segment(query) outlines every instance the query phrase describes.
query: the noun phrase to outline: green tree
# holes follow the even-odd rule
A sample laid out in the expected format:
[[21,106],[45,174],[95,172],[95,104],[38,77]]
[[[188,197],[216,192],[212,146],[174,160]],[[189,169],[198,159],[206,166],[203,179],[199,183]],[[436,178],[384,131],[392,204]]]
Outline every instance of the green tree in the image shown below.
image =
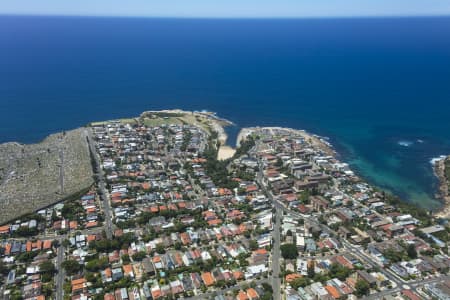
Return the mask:
[[140,251],[138,252],[133,254],[132,257],[134,261],[142,261],[146,256],[146,252],[142,251]]
[[21,262],[28,263],[32,261],[34,257],[38,255],[38,253],[37,251],[34,251],[30,252],[24,252],[18,255],[16,259],[17,261]]
[[264,282],[263,281],[262,286],[264,290],[264,291],[272,293],[273,292],[273,288],[272,287],[269,283]]
[[95,273],[87,272],[85,274],[86,281],[89,282],[93,283],[96,282],[96,278]]
[[255,146],[255,139],[252,137],[254,136],[248,136],[245,140],[240,142],[240,146],[237,148],[235,153],[233,156],[233,158],[237,158],[241,156],[242,155],[247,154],[248,151]]
[[68,275],[72,275],[76,274],[81,271],[82,267],[76,260],[72,260],[71,259],[64,261],[62,264],[62,266],[66,271]]
[[297,248],[295,244],[292,244],[288,243],[290,244],[285,244],[281,245],[280,250],[281,248],[281,253],[284,259],[294,259],[298,257],[298,252]]
[[109,264],[108,259],[107,257],[103,257],[99,259],[93,259],[87,262],[85,266],[86,270],[90,271],[91,272],[96,272],[107,267]]
[[36,227],[32,228],[21,226],[15,232],[14,230],[13,236],[22,237],[27,237],[36,235],[38,233],[38,229]]
[[123,263],[128,263],[130,262],[130,258],[128,254],[123,254],[121,258]]
[[263,296],[262,295],[261,300],[272,300],[273,298],[273,293],[271,292],[265,292]]
[[42,280],[43,282],[47,282],[51,281],[56,272],[56,270],[55,266],[51,261],[47,260],[48,261],[45,261],[39,265],[39,271],[41,272],[42,276]]
[[174,247],[175,250],[181,250],[182,246],[183,245],[179,242],[175,242]]
[[355,294],[360,297],[363,296],[368,295],[370,290],[370,286],[369,285],[366,281],[362,280],[358,280],[356,283],[355,288],[356,289]]
[[55,209],[54,211],[53,209],[51,218],[53,222],[58,221],[60,219],[57,215]]
[[52,247],[54,248],[58,248],[60,245],[58,240],[53,240],[51,244]]
[[245,267],[249,265],[249,262],[247,261],[248,255],[244,253],[240,253],[237,258],[238,258],[239,264],[241,267]]
[[409,244],[407,248],[407,254],[410,259],[414,259],[417,258],[417,252],[415,248],[415,245],[413,244]]
[[[7,267],[3,261],[4,260],[0,260],[0,275],[6,275],[7,275],[7,274],[9,271]],[[2,276],[0,276],[1,279]]]
[[250,240],[249,245],[249,249],[252,251],[256,250],[257,248],[258,250],[258,244],[256,240]]
[[70,245],[70,241],[68,239],[64,239],[62,242],[62,246],[66,248],[68,248]]
[[330,277],[334,278],[335,277],[342,281],[344,280],[350,275],[351,271],[351,270],[339,264],[335,263],[333,263],[330,267]]
[[47,261],[43,262],[39,265],[39,269],[41,273],[47,273],[54,274],[56,271],[54,264],[50,261]]
[[53,284],[49,283],[47,284],[42,286],[42,294],[48,297],[50,297],[52,295],[54,288]]
[[225,287],[226,283],[225,280],[218,280],[215,284],[216,287],[221,288]]
[[387,249],[387,250],[383,252],[383,256],[388,259],[391,263],[399,262],[399,261],[403,260],[403,254],[402,252],[398,252],[392,249]]
[[304,287],[308,285],[309,285],[310,281],[309,279],[305,277],[301,277],[294,280],[289,284],[296,290],[300,287]]
[[164,254],[166,252],[165,248],[163,244],[157,244],[155,249],[158,254]]

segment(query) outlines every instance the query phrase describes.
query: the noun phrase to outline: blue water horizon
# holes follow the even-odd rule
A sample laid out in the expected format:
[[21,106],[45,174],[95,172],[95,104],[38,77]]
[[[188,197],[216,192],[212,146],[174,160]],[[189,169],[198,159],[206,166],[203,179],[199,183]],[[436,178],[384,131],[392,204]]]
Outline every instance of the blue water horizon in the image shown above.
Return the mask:
[[0,16],[0,142],[15,141],[26,143],[37,142],[52,133],[78,127],[94,121],[135,116],[146,110],[180,108],[188,110],[209,110],[237,124],[229,130],[232,145],[239,128],[251,126],[283,126],[302,129],[330,138],[344,161],[348,162],[360,175],[371,183],[396,193],[404,199],[426,208],[437,208],[441,203],[434,198],[436,181],[429,161],[434,157],[450,153],[450,38],[450,17],[314,19],[176,19]]

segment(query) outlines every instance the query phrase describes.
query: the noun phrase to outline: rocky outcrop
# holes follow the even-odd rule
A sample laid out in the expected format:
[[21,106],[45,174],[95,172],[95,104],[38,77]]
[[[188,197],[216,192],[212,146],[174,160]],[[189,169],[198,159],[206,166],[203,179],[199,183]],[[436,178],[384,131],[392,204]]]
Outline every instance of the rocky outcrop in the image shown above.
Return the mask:
[[443,208],[434,214],[438,217],[450,218],[450,193],[449,189],[450,179],[450,155],[441,159],[435,160],[433,167],[436,175],[438,179],[438,185],[437,198],[441,199],[444,203]]

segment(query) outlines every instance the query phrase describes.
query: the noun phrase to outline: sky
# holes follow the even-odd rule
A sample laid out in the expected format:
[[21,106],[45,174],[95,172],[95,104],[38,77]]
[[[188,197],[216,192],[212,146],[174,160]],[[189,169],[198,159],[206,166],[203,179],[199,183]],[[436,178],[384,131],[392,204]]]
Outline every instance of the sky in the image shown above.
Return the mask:
[[27,15],[64,15],[87,16],[120,16],[151,17],[186,17],[209,18],[265,18],[270,17],[277,18],[290,17],[351,17],[374,16],[423,16],[450,15],[450,0],[0,0],[0,14]]

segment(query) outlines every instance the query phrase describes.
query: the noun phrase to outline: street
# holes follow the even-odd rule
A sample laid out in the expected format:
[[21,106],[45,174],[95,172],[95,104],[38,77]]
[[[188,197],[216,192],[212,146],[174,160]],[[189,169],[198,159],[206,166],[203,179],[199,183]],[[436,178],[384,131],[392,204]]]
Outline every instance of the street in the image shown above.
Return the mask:
[[90,150],[95,162],[96,166],[96,173],[98,180],[98,186],[101,192],[100,197],[103,203],[103,208],[105,216],[105,229],[106,235],[108,239],[112,239],[113,233],[113,229],[111,209],[105,182],[104,180],[105,178],[104,172],[100,162],[100,159],[97,153],[94,140],[93,142],[91,129],[86,129],[86,134]]
[[59,239],[60,246],[59,247],[57,251],[56,266],[57,273],[55,281],[56,287],[56,300],[63,300],[63,292],[65,273],[63,268],[62,267],[62,263],[64,260],[64,255],[65,249],[61,242],[62,242],[62,239]]
[[281,233],[280,235],[281,218],[282,212],[280,208],[276,202],[274,202],[276,211],[275,214],[275,219],[273,232],[273,236],[272,257],[272,275],[271,273],[272,280],[273,296],[274,300],[281,300],[281,278],[279,277],[280,273],[280,264],[281,256],[280,241]]
[[[263,181],[264,175],[262,171],[264,169],[261,161],[258,159],[259,171],[257,174],[257,181],[260,186],[265,192],[274,205],[276,211],[274,229],[272,233],[273,234],[272,263],[272,282],[274,293],[274,299],[277,300],[281,298],[280,287],[281,285],[279,276],[280,268],[280,234],[279,230],[280,226],[280,219],[283,212],[290,214],[295,217],[302,219],[309,223],[320,227],[323,232],[331,236],[337,236],[336,232],[324,224],[320,223],[313,217],[304,215],[289,209],[282,203],[276,199]],[[341,239],[342,244],[348,251],[362,262],[380,270],[383,275],[395,284],[394,288],[368,296],[367,299],[380,299],[380,297],[400,291],[404,284],[408,284],[415,292],[418,285],[423,285],[424,281],[421,280],[416,282],[407,282],[388,269],[382,268],[362,249],[353,245],[345,239]],[[427,280],[427,282],[432,282],[440,278]]]
[[281,280],[279,276],[280,274],[280,261],[281,257],[280,240],[280,231],[282,212],[282,206],[279,202],[275,200],[273,196],[266,188],[266,187],[262,181],[262,171],[258,172],[257,181],[261,188],[262,188],[273,204],[275,209],[275,221],[273,225],[272,237],[273,241],[272,250],[272,268],[271,279],[273,292],[273,296],[274,300],[281,300]]

